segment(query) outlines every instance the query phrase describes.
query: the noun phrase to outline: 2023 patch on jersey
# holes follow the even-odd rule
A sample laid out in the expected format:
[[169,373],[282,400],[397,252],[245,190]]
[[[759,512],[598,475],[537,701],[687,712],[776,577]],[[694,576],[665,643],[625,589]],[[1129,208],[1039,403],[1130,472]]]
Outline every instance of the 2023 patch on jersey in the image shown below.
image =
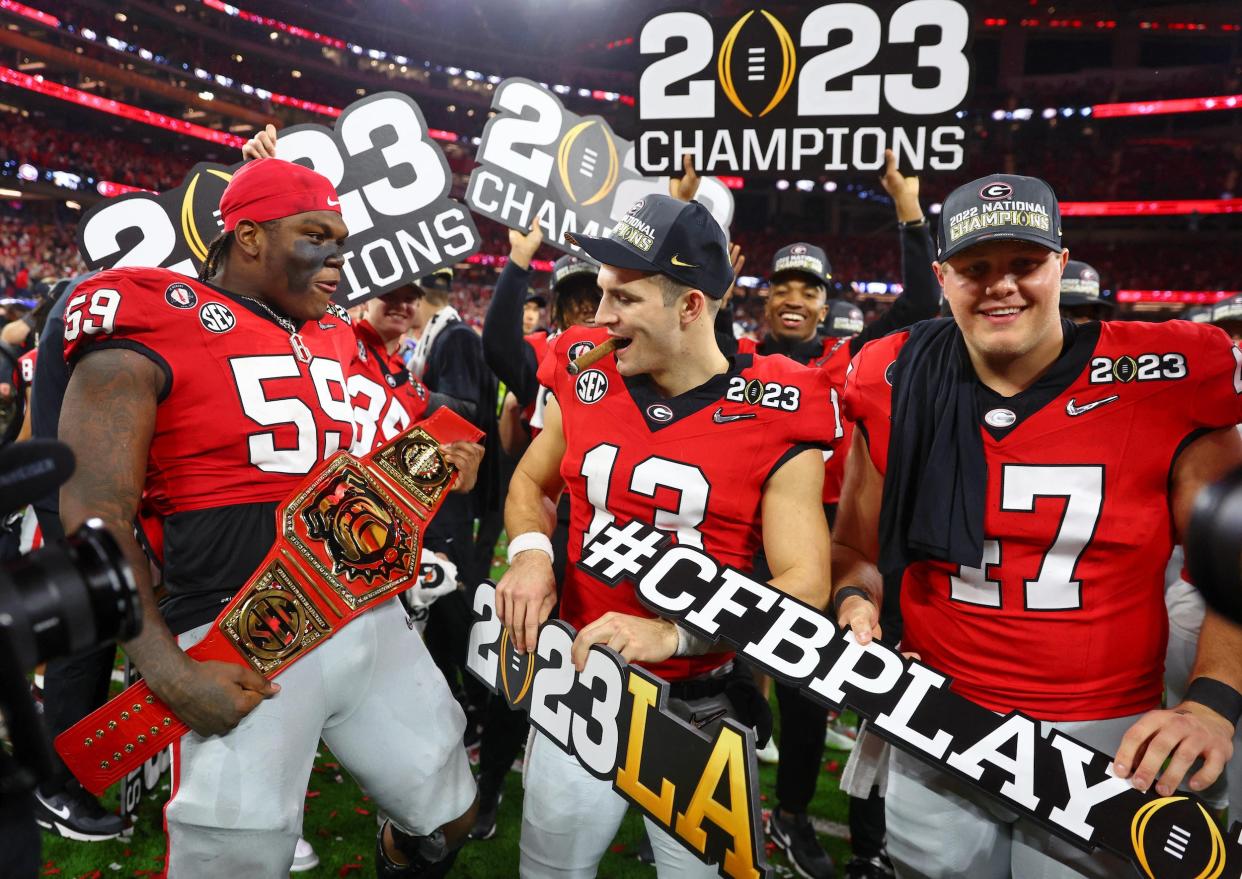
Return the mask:
[[[605,329],[574,328],[558,336],[540,367],[539,382],[552,390],[561,410],[566,452],[560,469],[572,499],[568,567],[561,597],[561,617],[579,630],[609,611],[652,617],[638,600],[630,583],[610,587],[576,568],[584,542],[610,522],[639,519],[676,536],[677,542],[703,548],[738,569],[749,571],[760,540],[760,504],[766,479],[788,460],[807,448],[830,449],[841,435],[837,396],[822,371],[806,368],[786,358],[736,354],[727,372],[678,397],[663,398],[647,376],[622,378],[611,355],[573,377],[566,371],[570,361],[607,338]],[[666,680],[680,680],[710,671],[728,659],[727,654],[671,659],[650,668]]]
[[[1124,716],[1159,706],[1168,622],[1163,599],[1164,571],[1174,540],[1167,486],[1178,455],[1198,434],[1242,422],[1242,353],[1215,327],[1175,321],[1159,324],[1108,322],[1078,328],[1063,355],[1035,385],[1015,397],[1002,398],[979,385],[979,414],[988,478],[982,566],[975,568],[923,561],[908,567],[902,584],[903,646],[953,678],[955,691],[1000,713],[1017,708],[1037,718],[1079,720]],[[909,333],[898,333],[870,343],[857,354],[844,393],[845,413],[865,432],[872,462],[884,474],[890,440],[891,368]]]

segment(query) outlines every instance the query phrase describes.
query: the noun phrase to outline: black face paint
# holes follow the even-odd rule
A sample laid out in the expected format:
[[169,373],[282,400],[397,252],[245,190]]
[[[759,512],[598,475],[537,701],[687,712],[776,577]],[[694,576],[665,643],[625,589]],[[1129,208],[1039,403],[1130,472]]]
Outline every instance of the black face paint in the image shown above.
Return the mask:
[[343,252],[343,247],[335,240],[328,239],[318,244],[306,237],[298,235],[293,242],[285,261],[286,284],[290,293],[296,296],[306,295],[309,291],[313,277],[325,268],[326,261],[335,257],[339,259]]

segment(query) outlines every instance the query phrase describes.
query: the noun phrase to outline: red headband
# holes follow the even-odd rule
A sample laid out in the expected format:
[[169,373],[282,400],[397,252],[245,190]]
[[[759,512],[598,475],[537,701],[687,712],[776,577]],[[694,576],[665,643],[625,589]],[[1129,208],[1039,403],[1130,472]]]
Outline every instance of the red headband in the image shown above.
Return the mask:
[[225,232],[232,232],[239,221],[245,219],[258,223],[311,211],[326,210],[340,214],[341,210],[335,189],[326,177],[304,166],[273,158],[262,158],[247,163],[234,174],[221,198],[220,210]]

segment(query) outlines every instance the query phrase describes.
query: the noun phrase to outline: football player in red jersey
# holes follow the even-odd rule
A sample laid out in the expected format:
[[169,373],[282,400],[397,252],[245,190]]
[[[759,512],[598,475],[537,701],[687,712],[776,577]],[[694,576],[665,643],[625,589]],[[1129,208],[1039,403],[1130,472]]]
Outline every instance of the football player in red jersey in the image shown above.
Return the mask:
[[[474,786],[460,740],[465,720],[418,638],[411,638],[397,599],[370,610],[272,683],[240,664],[192,661],[182,651],[203,637],[221,609],[262,560],[275,539],[274,509],[316,464],[353,441],[355,428],[345,380],[357,343],[344,311],[330,301],[338,283],[346,230],[333,186],[314,171],[275,159],[261,159],[235,173],[220,203],[225,233],[210,246],[200,282],[160,268],[104,271],[80,285],[65,308],[66,359],[74,366],[60,421],[60,437],[74,450],[79,468],[61,492],[61,514],[67,530],[94,516],[109,524],[130,560],[143,602],[143,633],[124,645],[154,692],[192,728],[174,747],[174,789],[166,811],[169,877],[287,876],[299,834],[306,786],[320,736],[390,816],[376,840],[379,876],[442,876],[473,818]],[[131,524],[145,488],[164,524],[164,574],[169,598],[157,609]],[[482,449],[455,443],[445,454],[463,469],[463,490],[471,484]]]
[[[1060,317],[1057,298],[1068,252],[1062,248],[1057,200],[1045,181],[1027,177],[994,174],[956,189],[943,204],[937,272],[953,315],[871,343],[856,356],[845,392],[845,410],[857,424],[834,536],[834,610],[862,644],[880,634],[879,622],[898,610],[904,627],[902,646],[951,679],[954,691],[1000,714],[1018,710],[1037,720],[1042,734],[1052,727],[1114,756],[1113,772],[1140,789],[1171,795],[1196,759],[1204,760],[1188,785],[1198,792],[1215,779],[1228,759],[1242,700],[1242,639],[1237,628],[1209,612],[1199,644],[1192,681],[1182,702],[1160,710],[1168,619],[1163,600],[1164,568],[1199,489],[1242,461],[1242,445],[1234,425],[1242,419],[1242,356],[1217,329],[1189,323],[1092,322],[1079,326]],[[888,850],[900,873],[931,877],[1118,876],[1130,869],[1108,853],[1085,854],[907,754],[892,752],[887,795]],[[981,761],[946,749],[939,755],[969,775],[983,772]],[[905,570],[896,595],[884,595],[882,576]],[[1014,791],[1030,795],[1029,778],[1014,776]]]
[[[827,526],[821,507],[822,453],[839,435],[832,390],[824,374],[781,358],[721,354],[716,342],[713,321],[734,276],[725,235],[702,204],[652,195],[634,205],[608,238],[579,238],[576,243],[603,265],[598,276],[603,294],[593,328],[571,329],[560,335],[540,366],[539,381],[553,390],[543,429],[519,464],[505,509],[512,565],[497,588],[497,610],[519,650],[533,650],[539,626],[557,601],[546,501],[569,489],[572,517],[560,616],[578,630],[572,658],[582,668],[591,644],[605,644],[669,680],[673,699],[721,698],[727,686],[752,698],[733,701],[729,710],[749,725],[766,724],[765,706],[748,673],[733,674],[731,658],[644,609],[629,583],[611,588],[575,567],[585,541],[611,521],[635,518],[653,523],[687,544],[704,547],[733,566],[746,567],[762,539],[777,586],[818,607],[827,593]],[[519,873],[526,879],[593,876],[627,809],[626,800],[538,733],[528,754]],[[705,877],[717,874],[651,822],[647,822],[660,877]],[[581,353],[611,340],[619,352],[570,377],[566,367]]]

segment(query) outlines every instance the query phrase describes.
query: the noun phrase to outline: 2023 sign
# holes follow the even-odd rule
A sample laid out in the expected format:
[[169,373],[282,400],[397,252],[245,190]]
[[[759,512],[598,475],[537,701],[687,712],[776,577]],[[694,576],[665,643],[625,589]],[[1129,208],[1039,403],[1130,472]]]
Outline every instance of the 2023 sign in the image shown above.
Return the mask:
[[663,173],[680,165],[680,155],[690,152],[700,173],[801,173],[882,167],[884,148],[893,148],[904,168],[954,169],[962,165],[964,129],[953,123],[952,113],[964,103],[971,85],[970,14],[962,0],[908,0],[883,14],[862,3],[829,3],[813,9],[788,24],[767,10],[754,8],[733,19],[711,19],[692,11],[663,12],[649,19],[641,30],[639,50],[644,62],[639,81],[638,168],[646,173]]

